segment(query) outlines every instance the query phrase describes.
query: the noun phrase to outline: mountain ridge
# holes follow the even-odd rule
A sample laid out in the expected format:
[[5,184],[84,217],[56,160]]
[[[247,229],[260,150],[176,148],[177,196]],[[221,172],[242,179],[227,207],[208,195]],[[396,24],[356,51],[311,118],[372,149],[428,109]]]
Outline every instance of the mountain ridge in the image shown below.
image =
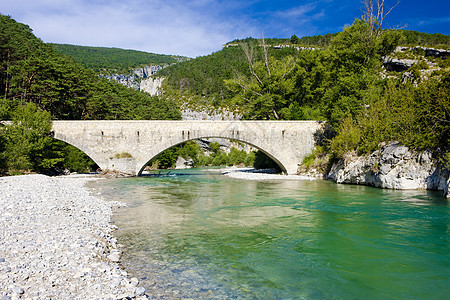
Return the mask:
[[100,47],[65,44],[47,43],[57,52],[71,57],[76,61],[85,67],[94,70],[95,73],[110,74],[114,73],[121,74],[128,74],[133,70],[140,67],[152,66],[156,65],[165,66],[190,59],[188,57],[154,53],[136,50],[113,47]]

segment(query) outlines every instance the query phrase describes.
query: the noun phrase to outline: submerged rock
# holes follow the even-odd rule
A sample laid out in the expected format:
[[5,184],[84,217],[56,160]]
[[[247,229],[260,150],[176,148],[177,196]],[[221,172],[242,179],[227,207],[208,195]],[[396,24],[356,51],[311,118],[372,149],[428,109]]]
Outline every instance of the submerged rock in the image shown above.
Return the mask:
[[333,165],[327,177],[327,178],[339,183],[344,183],[368,185],[382,188],[401,189],[416,189],[439,190],[445,191],[449,181],[449,171],[440,166],[437,160],[433,158],[431,152],[427,151],[421,152],[413,152],[407,147],[397,143],[393,143],[384,147],[380,150],[376,151],[369,155],[358,157],[354,153],[348,155]]

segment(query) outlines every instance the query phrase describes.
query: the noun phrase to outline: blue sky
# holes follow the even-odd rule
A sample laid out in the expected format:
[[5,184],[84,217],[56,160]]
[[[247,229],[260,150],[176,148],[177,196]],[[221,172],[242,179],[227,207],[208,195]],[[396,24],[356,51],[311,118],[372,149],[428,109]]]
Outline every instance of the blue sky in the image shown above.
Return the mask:
[[[256,37],[289,37],[294,34],[299,37],[340,31],[347,24],[351,24],[355,18],[360,17],[362,7],[361,0],[335,0],[297,1],[281,0],[277,1],[259,0],[238,1],[204,0],[0,0],[0,12],[30,26],[35,34],[45,42],[64,43],[91,46],[101,46],[140,50],[154,53],[184,55],[194,57],[208,54],[221,49],[221,45],[237,38]],[[386,19],[385,26],[391,28],[398,27],[430,33],[450,34],[450,1],[446,0],[402,0]],[[389,7],[395,4],[396,0],[385,0],[385,5]]]

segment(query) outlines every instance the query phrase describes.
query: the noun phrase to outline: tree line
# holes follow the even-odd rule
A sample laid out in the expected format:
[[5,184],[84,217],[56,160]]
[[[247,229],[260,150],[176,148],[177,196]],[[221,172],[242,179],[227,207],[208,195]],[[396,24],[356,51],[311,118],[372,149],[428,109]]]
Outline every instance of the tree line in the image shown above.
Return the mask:
[[83,46],[64,44],[59,44],[51,43],[50,46],[57,52],[71,57],[86,68],[92,69],[95,73],[108,74],[112,73],[123,74],[127,74],[132,70],[141,67],[152,65],[168,65],[177,63],[177,62],[186,60],[189,58],[178,56],[157,54],[134,50],[129,50],[117,48]]
[[134,119],[180,119],[181,115],[177,105],[166,100],[134,90],[98,77],[92,70],[86,69],[69,57],[58,53],[33,35],[32,30],[26,25],[17,22],[8,16],[0,15],[0,120],[11,120],[12,124],[0,126],[0,173],[18,173],[24,170],[44,172],[53,172],[64,169],[79,171],[88,169],[87,157],[80,151],[68,145],[50,138],[43,133],[49,131],[51,120]]

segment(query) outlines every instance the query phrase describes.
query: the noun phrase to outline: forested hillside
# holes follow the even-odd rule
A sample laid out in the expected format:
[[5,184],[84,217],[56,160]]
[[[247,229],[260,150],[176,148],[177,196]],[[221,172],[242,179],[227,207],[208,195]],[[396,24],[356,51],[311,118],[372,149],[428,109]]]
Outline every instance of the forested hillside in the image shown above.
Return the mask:
[[0,127],[0,172],[10,171],[14,173],[23,170],[46,171],[65,168],[74,169],[86,169],[86,157],[71,147],[45,136],[49,129],[51,119],[68,119],[77,120],[100,119],[180,119],[180,113],[176,105],[160,98],[149,95],[100,78],[92,70],[86,69],[69,57],[57,53],[50,47],[34,36],[31,29],[26,25],[17,22],[7,16],[0,15],[0,120],[12,120],[14,124]]
[[[312,36],[306,36],[299,38],[295,35],[291,36],[291,38],[265,38],[265,43],[272,46],[281,45],[295,45],[309,47],[315,47],[319,48],[328,46],[332,38],[338,34],[336,33],[328,33],[328,34]],[[258,39],[252,38],[248,38],[244,39],[237,39],[230,42],[224,46],[234,45],[242,43],[258,42]]]
[[111,73],[126,74],[133,69],[140,67],[152,65],[168,65],[189,59],[185,57],[150,53],[133,50],[128,50],[116,48],[96,47],[82,46],[63,44],[58,44],[50,43],[51,47],[57,52],[71,57],[85,67],[91,69],[97,73],[107,74]]
[[[158,75],[167,77],[163,95],[170,99],[178,99],[190,105],[225,107],[233,111],[239,111],[245,119],[260,119],[299,120],[306,119],[327,120],[332,127],[331,135],[324,142],[319,152],[331,153],[334,158],[356,149],[361,154],[368,153],[377,149],[387,142],[398,141],[414,149],[429,149],[444,161],[449,161],[450,80],[448,51],[441,51],[442,56],[426,56],[422,48],[409,48],[405,51],[395,52],[397,46],[422,46],[448,49],[450,42],[450,37],[442,34],[430,34],[401,30],[386,30],[366,20],[356,19],[352,25],[346,26],[342,32],[326,36],[324,48],[304,49],[290,40],[273,39],[257,40],[253,39],[237,40],[230,43],[222,51],[171,66],[161,71]],[[403,67],[404,71],[389,71],[383,64],[393,61]],[[309,41],[309,46],[318,45],[319,36],[302,40]],[[277,47],[285,41],[286,47]]]
[[[164,91],[166,98],[183,99],[189,102],[193,106],[198,105],[229,106],[231,98],[236,94],[226,86],[225,80],[233,78],[239,74],[249,76],[251,71],[249,65],[248,59],[245,55],[241,46],[232,46],[206,56],[200,57],[184,62],[173,65],[158,72],[157,76],[167,77]],[[281,59],[288,56],[299,56],[304,54],[293,48],[288,47],[280,49],[275,49],[271,47],[267,50],[271,57]],[[262,48],[257,46],[259,41],[254,39],[249,39],[248,43],[242,44],[247,46],[251,50],[252,60],[260,60],[263,55]]]

